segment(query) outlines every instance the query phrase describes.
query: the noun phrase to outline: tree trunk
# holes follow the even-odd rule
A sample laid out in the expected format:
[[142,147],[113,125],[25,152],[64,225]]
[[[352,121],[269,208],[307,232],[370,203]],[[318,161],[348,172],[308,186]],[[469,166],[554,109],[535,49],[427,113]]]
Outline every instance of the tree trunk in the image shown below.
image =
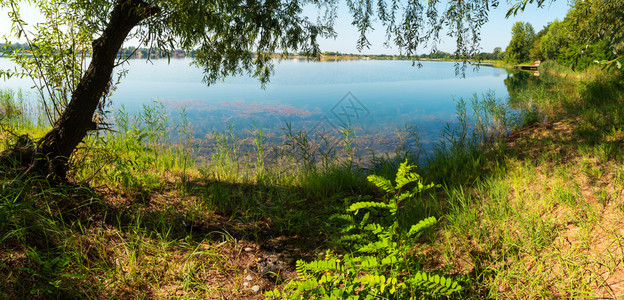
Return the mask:
[[91,63],[72,94],[71,100],[51,130],[45,134],[36,147],[34,160],[26,173],[36,172],[45,175],[52,175],[60,179],[65,179],[68,159],[85,137],[89,131],[96,129],[97,124],[92,120],[98,104],[102,98],[112,74],[117,54],[130,31],[141,21],[158,13],[160,9],[141,0],[118,0],[111,13],[110,20],[101,36],[92,43],[93,49],[93,54]]

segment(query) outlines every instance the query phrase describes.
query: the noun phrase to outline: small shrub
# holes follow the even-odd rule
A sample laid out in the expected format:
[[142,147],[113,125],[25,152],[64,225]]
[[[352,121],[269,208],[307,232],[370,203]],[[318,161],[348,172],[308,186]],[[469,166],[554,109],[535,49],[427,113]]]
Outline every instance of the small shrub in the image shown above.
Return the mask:
[[[417,264],[409,254],[415,243],[415,238],[419,236],[425,228],[429,227],[437,222],[436,217],[429,217],[411,226],[407,231],[400,226],[398,214],[402,202],[434,186],[424,185],[419,175],[412,172],[415,167],[404,162],[400,165],[394,184],[388,179],[374,175],[369,176],[368,180],[390,196],[385,201],[362,201],[354,203],[347,209],[347,213],[331,217],[343,221],[339,243],[348,249],[347,254],[340,255],[328,250],[324,259],[307,263],[301,260],[297,262],[298,279],[287,284],[283,291],[275,290],[268,292],[266,296],[276,298],[297,299],[406,299],[421,296],[441,296],[450,295],[462,289],[457,282],[443,276],[430,274],[414,269]],[[413,185],[411,189],[406,188]]]

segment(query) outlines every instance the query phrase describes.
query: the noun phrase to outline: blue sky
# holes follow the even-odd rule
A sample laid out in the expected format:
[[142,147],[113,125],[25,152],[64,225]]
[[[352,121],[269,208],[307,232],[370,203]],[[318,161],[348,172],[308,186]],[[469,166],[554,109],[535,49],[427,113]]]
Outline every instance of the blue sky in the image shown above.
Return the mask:
[[[482,29],[482,36],[481,47],[484,52],[490,52],[496,47],[506,48],[511,38],[511,26],[518,21],[523,21],[531,23],[537,32],[543,28],[546,24],[556,19],[563,20],[569,7],[568,0],[557,0],[552,3],[546,3],[543,8],[537,8],[535,4],[529,5],[523,13],[506,19],[505,14],[510,6],[505,0],[501,0],[499,7],[490,12],[490,20]],[[344,53],[357,53],[356,44],[358,33],[351,24],[351,18],[344,4],[341,4],[335,26],[338,35],[337,39],[324,40],[320,41],[321,49],[325,51],[338,51]],[[383,46],[385,39],[383,29],[371,32],[368,36],[372,44],[370,49],[363,49],[362,54],[397,54],[399,49],[393,48],[388,49]],[[0,9],[0,36],[8,33],[11,24],[6,9]],[[21,8],[25,21],[32,23],[40,20],[34,10],[27,6]],[[440,51],[454,52],[455,44],[451,38],[443,38],[442,43],[437,46]],[[421,53],[428,53],[430,49],[424,49]]]

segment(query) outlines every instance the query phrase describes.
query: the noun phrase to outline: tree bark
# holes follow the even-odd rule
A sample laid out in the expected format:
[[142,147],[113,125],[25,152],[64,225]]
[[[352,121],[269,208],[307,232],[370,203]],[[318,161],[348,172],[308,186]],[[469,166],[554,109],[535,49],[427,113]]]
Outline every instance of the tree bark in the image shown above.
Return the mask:
[[101,36],[92,43],[93,51],[92,61],[77,86],[66,109],[52,127],[36,145],[34,159],[27,172],[29,174],[34,172],[44,175],[51,175],[60,179],[65,179],[68,159],[86,136],[88,132],[96,129],[97,125],[93,120],[94,113],[105,91],[112,74],[117,54],[131,30],[141,21],[159,13],[159,8],[151,5],[141,0],[118,0],[111,13],[110,20]]

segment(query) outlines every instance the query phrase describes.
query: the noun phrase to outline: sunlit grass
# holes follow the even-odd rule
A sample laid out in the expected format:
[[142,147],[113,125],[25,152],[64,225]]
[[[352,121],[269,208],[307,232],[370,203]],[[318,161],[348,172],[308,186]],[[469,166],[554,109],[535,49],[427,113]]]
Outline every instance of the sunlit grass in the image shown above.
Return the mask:
[[[593,78],[588,82],[574,83],[558,91],[543,91],[544,95],[532,96],[530,89],[525,96],[544,111],[551,123],[525,129],[507,141],[507,150],[485,163],[488,173],[479,172],[483,178],[470,185],[463,183],[448,186],[445,192],[449,202],[445,227],[439,233],[440,238],[434,247],[446,261],[448,268],[470,276],[471,289],[474,294],[489,298],[508,298],[615,297],[622,293],[617,288],[617,280],[621,274],[624,252],[621,246],[624,238],[618,228],[623,217],[621,206],[622,201],[621,156],[621,109],[624,97],[614,91],[620,88],[613,80],[602,75]],[[591,92],[597,84],[601,92]],[[558,103],[553,100],[571,97]]]

